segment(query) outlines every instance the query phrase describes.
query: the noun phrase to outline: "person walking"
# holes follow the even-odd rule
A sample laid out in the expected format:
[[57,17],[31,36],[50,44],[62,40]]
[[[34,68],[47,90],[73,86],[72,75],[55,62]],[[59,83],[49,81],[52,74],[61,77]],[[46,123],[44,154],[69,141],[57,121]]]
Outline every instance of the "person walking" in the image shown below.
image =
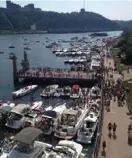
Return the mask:
[[114,121],[113,128],[113,135],[115,135],[117,126],[115,122]]
[[108,125],[109,135],[111,135],[112,125],[112,123],[110,121]]
[[102,144],[103,151],[105,151],[106,147],[106,141],[103,141]]

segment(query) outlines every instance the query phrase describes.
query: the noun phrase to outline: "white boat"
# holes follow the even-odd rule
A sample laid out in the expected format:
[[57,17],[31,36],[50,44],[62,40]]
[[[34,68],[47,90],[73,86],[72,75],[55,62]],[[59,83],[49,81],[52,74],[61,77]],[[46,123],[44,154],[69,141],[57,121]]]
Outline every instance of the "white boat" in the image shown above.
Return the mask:
[[34,110],[38,110],[42,107],[43,103],[42,101],[34,101],[36,102],[32,102],[31,105],[31,109]]
[[14,140],[12,139],[15,137],[11,136],[9,139],[5,138],[1,149],[1,153],[0,158],[8,158],[8,156],[13,147]]
[[89,110],[89,109],[88,105],[84,105],[84,108],[83,106],[79,108],[77,106],[76,110],[71,109],[67,109],[63,111],[58,120],[56,125],[55,126],[55,131],[54,136],[62,139],[72,139],[76,134],[83,121]]
[[54,94],[52,95],[55,97],[60,97],[63,93],[63,88],[57,88]]
[[61,96],[64,97],[68,97],[69,99],[71,91],[71,87],[67,86],[65,88],[64,86],[63,93],[61,93]]
[[45,115],[42,115],[42,120],[40,126],[40,127],[43,131],[45,135],[49,135],[53,133],[54,129],[54,123],[55,125],[58,118],[61,114],[66,108],[66,103],[63,104],[58,106],[49,111],[47,111],[43,114]]
[[18,129],[22,127],[24,123],[25,119],[25,114],[27,114],[31,109],[30,105],[26,104],[19,104],[13,108],[10,113],[8,119],[7,117],[7,121],[6,126],[13,129]]
[[85,156],[82,152],[83,148],[82,145],[79,144],[73,141],[64,140],[60,140],[62,141],[58,141],[60,142],[53,148],[52,149],[48,154],[47,152],[47,157],[44,158],[84,158]]
[[50,85],[48,86],[44,89],[40,95],[42,97],[49,97],[53,95],[56,91],[56,89],[60,86],[56,85]]
[[28,86],[14,92],[12,92],[12,96],[15,97],[20,97],[30,93],[38,87],[38,85],[30,85],[32,86]]
[[97,98],[101,96],[101,92],[99,87],[95,86],[93,86],[90,90],[90,97],[93,98]]
[[97,128],[98,122],[98,118],[100,114],[100,109],[98,105],[99,104],[93,104],[91,107],[90,111],[87,116],[84,120],[82,125],[80,129],[78,130],[77,137],[77,141],[81,143],[87,144],[91,144],[95,133]]
[[15,144],[13,148],[8,155],[8,158],[47,158],[46,155],[47,155],[46,152],[47,148],[52,148],[52,145],[42,142],[38,141],[36,141],[43,132],[40,130],[32,127],[29,127],[25,128],[14,137],[15,142],[16,140],[16,146]]
[[70,98],[74,99],[78,99],[82,94],[81,88],[77,87],[79,88],[74,88],[73,86],[71,90]]

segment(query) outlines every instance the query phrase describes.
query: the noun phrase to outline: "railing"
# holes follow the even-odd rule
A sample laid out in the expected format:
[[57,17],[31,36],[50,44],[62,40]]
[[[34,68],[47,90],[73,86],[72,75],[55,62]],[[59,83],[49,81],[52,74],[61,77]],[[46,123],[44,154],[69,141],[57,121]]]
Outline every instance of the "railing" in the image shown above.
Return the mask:
[[100,116],[99,121],[97,132],[97,135],[94,148],[92,158],[98,158],[99,151],[100,147],[101,137],[102,133],[103,119],[104,114],[103,116],[104,110],[104,96],[103,85],[104,85],[102,80],[101,89],[101,112]]

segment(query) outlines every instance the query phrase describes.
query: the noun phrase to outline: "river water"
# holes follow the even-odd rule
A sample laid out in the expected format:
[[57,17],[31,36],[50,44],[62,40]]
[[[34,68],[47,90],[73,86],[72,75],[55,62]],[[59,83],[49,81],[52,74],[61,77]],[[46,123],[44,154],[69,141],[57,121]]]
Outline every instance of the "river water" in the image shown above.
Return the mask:
[[[53,68],[68,68],[68,66],[64,64],[64,58],[58,58],[53,54],[51,49],[45,48],[45,45],[47,45],[51,42],[58,42],[59,39],[69,41],[71,38],[76,36],[80,38],[84,37],[88,37],[88,33],[78,33],[76,34],[44,34],[40,35],[36,34],[16,35],[0,35],[0,52],[4,52],[4,54],[0,54],[0,99],[4,97],[8,100],[10,99],[11,101],[11,94],[13,90],[14,92],[13,78],[12,71],[13,73],[12,65],[12,61],[8,59],[9,55],[10,52],[14,52],[16,55],[18,60],[17,61],[17,67],[20,68],[20,63],[23,58],[24,46],[23,44],[28,42],[30,41],[31,42],[29,46],[30,48],[31,46],[31,50],[26,51],[28,55],[29,62],[31,67],[38,67],[38,66],[42,67],[49,66]],[[34,93],[34,97],[36,100],[40,100],[40,94],[41,88],[40,88]],[[92,157],[90,156],[92,152],[93,146],[86,146],[85,149],[89,154],[88,158]],[[108,32],[109,36],[117,36],[121,34],[120,30],[117,32]],[[18,100],[18,102],[25,102],[25,103],[29,101],[29,96],[26,96],[21,99]],[[69,46],[68,43],[61,43],[62,47],[66,48]],[[9,48],[10,43],[11,44],[15,46],[15,48]],[[46,43],[47,38],[51,40],[50,41],[49,43]],[[27,41],[24,40],[26,37]],[[39,41],[41,42],[36,42]]]

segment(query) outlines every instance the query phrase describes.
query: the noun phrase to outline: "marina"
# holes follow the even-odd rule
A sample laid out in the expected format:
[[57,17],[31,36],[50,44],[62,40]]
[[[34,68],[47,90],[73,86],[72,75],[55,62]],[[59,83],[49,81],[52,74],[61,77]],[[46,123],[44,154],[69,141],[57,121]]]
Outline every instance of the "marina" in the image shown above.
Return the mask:
[[[85,44],[85,49],[89,50],[89,53],[84,53],[86,61],[82,61],[81,66],[75,64],[74,68],[64,63],[64,60],[62,56],[59,62],[63,63],[62,67],[56,64],[44,65],[42,61],[37,61],[39,54],[35,55],[36,59],[35,61],[38,65],[33,64],[32,53],[33,48],[27,52],[21,53],[20,58],[15,52],[15,48],[17,51],[17,45],[8,55],[9,59],[7,59],[13,72],[12,81],[17,89],[10,89],[10,95],[1,96],[1,102],[0,113],[2,117],[0,118],[1,126],[6,134],[1,142],[1,154],[0,158],[4,157],[1,155],[6,155],[10,158],[15,158],[18,154],[21,158],[37,156],[41,157],[60,157],[91,158],[96,141],[98,125],[100,119],[102,102],[101,99],[102,93],[103,65],[103,60],[105,52],[111,52],[111,47],[107,45],[109,40],[115,40],[108,37],[98,39],[94,39],[94,41],[90,42],[90,37],[85,38],[86,42],[82,38],[76,42],[72,42],[71,37],[68,39],[72,44],[65,43],[64,48],[61,43],[64,53],[68,52],[66,51],[75,44],[84,51],[84,47],[81,46]],[[25,138],[20,135],[24,132],[26,136],[27,134],[35,135],[30,137],[32,140],[29,139],[30,142],[26,142]],[[47,47],[50,55],[54,56],[58,62],[57,56],[52,52],[53,48]],[[43,41],[41,35],[39,40],[30,42],[35,43],[40,45]],[[50,41],[50,34],[48,38],[44,37],[46,41]],[[41,135],[41,140],[36,140],[39,135]],[[31,39],[25,36],[27,42],[31,40]],[[84,143],[83,134],[86,141]],[[24,37],[20,37],[21,41]],[[8,147],[8,151],[4,150]],[[11,139],[9,140],[6,142],[6,139]],[[9,145],[6,143],[10,141]],[[13,41],[11,45],[14,45]],[[86,146],[83,144],[89,144]]]

